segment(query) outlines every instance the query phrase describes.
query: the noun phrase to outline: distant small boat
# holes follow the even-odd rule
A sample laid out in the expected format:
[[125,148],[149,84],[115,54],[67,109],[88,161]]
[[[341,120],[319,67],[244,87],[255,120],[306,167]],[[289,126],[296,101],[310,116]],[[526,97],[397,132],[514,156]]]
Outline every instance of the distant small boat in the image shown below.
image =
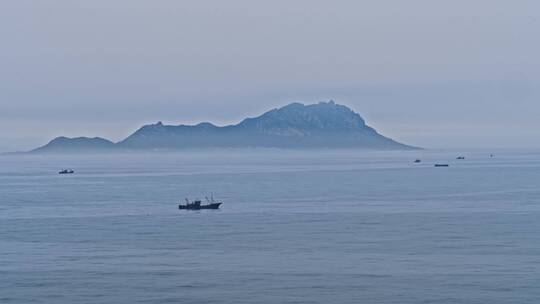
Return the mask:
[[71,170],[65,169],[60,171],[59,170],[58,174],[73,174],[74,172],[74,170]]
[[193,210],[214,209],[219,209],[219,207],[223,204],[220,202],[215,202],[213,198],[213,196],[210,201],[207,197],[208,204],[204,205],[201,204],[201,200],[196,200],[192,202],[190,202],[186,197],[186,204],[180,204],[178,207],[179,210]]
[[465,157],[464,156],[460,156],[455,159],[459,160],[465,160]]
[[420,163],[423,162],[419,159],[417,159],[413,162],[416,163]]
[[436,164],[433,166],[438,167],[449,167],[449,164]]

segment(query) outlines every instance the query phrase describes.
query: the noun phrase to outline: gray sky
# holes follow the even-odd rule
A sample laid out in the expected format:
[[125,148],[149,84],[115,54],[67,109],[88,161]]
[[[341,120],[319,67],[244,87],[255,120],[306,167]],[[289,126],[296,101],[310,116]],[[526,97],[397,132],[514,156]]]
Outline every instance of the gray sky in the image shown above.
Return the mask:
[[424,0],[324,1],[174,1],[100,0],[84,1],[60,0],[42,1],[10,0],[0,2],[0,151],[24,149],[45,143],[54,136],[100,136],[115,140],[123,138],[143,124],[160,120],[174,124],[204,121],[227,124],[294,101],[309,103],[332,99],[351,107],[384,134],[409,144],[435,148],[479,147],[540,147],[540,13],[540,1],[457,0],[447,1]]

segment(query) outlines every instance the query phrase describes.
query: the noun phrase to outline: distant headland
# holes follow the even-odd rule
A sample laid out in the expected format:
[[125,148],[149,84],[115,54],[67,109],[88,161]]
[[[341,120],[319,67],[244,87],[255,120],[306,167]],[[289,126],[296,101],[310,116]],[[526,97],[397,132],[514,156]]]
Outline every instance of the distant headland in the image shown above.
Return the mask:
[[84,137],[73,138],[61,137],[55,138],[47,144],[28,153],[53,153],[98,152],[139,150],[144,151],[161,151],[197,148],[255,148],[259,147],[268,148],[351,148],[377,150],[410,150],[419,148],[400,143],[382,135],[367,125],[361,116],[345,106],[330,101],[307,105],[299,103],[293,103],[283,107],[271,110],[255,118],[247,118],[237,124],[220,127],[206,122],[195,125],[165,125],[160,122],[142,127],[123,140],[116,143],[99,137],[92,138]]

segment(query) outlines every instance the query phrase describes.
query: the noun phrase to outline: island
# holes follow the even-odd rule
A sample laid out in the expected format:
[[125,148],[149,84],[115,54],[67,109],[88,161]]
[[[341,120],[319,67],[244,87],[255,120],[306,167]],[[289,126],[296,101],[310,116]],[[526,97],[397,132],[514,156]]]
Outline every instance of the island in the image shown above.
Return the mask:
[[368,126],[361,116],[346,106],[337,104],[333,101],[307,105],[300,103],[292,103],[283,107],[271,110],[257,117],[245,119],[237,124],[225,126],[217,126],[211,123],[205,122],[195,125],[165,125],[160,122],[143,126],[125,139],[115,143],[106,139],[97,137],[93,138],[80,137],[76,138],[58,137],[47,144],[29,152],[35,153],[128,151],[165,151],[198,148],[346,148],[378,150],[410,150],[419,148],[401,143],[380,134],[374,129]]

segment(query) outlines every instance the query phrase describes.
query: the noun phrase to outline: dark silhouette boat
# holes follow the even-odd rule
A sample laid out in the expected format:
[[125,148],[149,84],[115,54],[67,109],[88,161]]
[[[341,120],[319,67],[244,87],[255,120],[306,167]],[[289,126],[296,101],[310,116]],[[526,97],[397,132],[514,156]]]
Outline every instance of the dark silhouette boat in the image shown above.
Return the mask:
[[206,197],[208,204],[203,205],[201,201],[202,200],[195,200],[191,203],[186,197],[186,204],[181,204],[178,206],[179,210],[194,210],[215,209],[219,209],[219,207],[223,204],[220,202],[215,202],[213,198],[213,196],[210,200]]
[[73,174],[74,172],[74,170],[71,170],[65,169],[60,171],[59,170],[59,174]]
[[436,164],[433,166],[438,167],[449,167],[449,164]]
[[419,159],[417,159],[413,162],[416,163],[420,163],[423,162]]
[[459,160],[465,160],[465,156],[460,156],[455,159]]

